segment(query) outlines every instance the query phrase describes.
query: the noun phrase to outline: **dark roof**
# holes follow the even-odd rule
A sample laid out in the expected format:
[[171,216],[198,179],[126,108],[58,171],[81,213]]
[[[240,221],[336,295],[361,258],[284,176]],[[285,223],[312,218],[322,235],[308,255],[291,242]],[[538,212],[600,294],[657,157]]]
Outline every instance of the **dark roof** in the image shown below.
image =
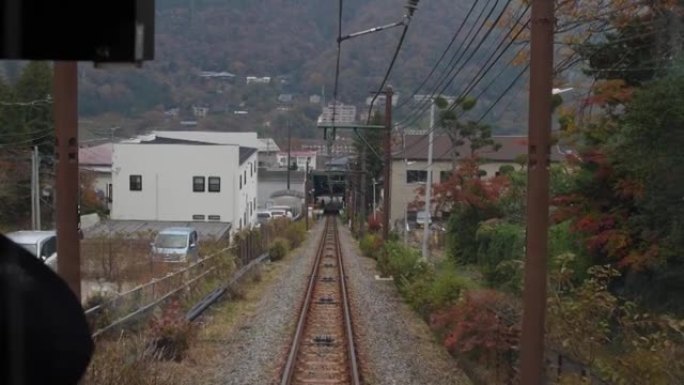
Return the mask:
[[252,156],[256,151],[257,153],[257,149],[248,147],[241,147],[243,146],[239,147],[239,162],[241,166],[250,156]]
[[155,139],[147,141],[141,141],[140,144],[176,144],[199,145],[216,145],[216,143],[212,143],[197,141],[188,140],[163,137],[158,137],[158,135]]
[[[495,151],[490,147],[483,148],[477,151],[478,157],[488,160],[506,162],[515,161],[519,156],[527,154],[527,136],[493,136],[492,139],[501,146],[499,150]],[[404,135],[402,144],[402,138],[395,142],[393,151],[394,159],[421,160],[427,160],[428,144],[427,135]],[[451,141],[447,135],[435,135],[433,141],[433,160],[438,161],[447,161],[451,160],[451,156],[452,146]],[[460,157],[464,157],[469,156],[470,152],[469,143],[465,143],[457,148]],[[562,159],[562,155],[558,150],[556,146],[552,146],[551,158],[554,162]]]

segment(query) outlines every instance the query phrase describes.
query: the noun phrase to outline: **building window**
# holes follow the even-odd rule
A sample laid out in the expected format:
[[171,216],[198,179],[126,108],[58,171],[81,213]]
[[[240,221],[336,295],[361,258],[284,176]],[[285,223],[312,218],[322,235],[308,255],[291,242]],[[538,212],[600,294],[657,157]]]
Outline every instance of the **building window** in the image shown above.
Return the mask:
[[425,170],[407,170],[406,173],[406,182],[407,184],[418,183],[425,183],[427,180],[427,171]]
[[129,180],[129,187],[130,191],[142,191],[142,176],[140,175],[130,175]]
[[244,184],[246,184],[247,180],[247,173],[245,169],[244,171]]
[[240,218],[239,225],[239,230],[243,229],[242,228],[242,218]]
[[250,177],[254,176],[253,175],[254,169],[253,164],[250,164]]
[[205,190],[205,177],[201,176],[194,176],[193,179],[193,192],[204,192]]
[[453,175],[453,171],[440,171],[440,183],[443,183],[451,179],[452,175]]
[[208,220],[215,221],[220,221],[220,215],[209,215],[208,218]]
[[112,201],[113,203],[113,186],[110,182],[110,184],[107,184],[107,201],[111,203]]
[[220,177],[209,177],[208,180],[208,191],[211,192],[220,192]]
[[240,175],[239,178],[239,188],[241,191],[242,187],[242,175]]
[[205,220],[205,215],[198,214],[194,214],[192,217],[193,220]]

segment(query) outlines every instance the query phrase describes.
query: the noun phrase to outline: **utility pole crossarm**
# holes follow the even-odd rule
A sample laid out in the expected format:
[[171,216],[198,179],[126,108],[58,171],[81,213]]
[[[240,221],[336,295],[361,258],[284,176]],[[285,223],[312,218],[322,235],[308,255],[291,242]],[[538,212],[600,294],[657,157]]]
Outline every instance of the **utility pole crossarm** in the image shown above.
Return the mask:
[[339,38],[337,42],[341,42],[353,38],[380,31],[401,26],[404,26],[407,22],[407,18],[405,18],[400,21],[376,27],[346,35]]

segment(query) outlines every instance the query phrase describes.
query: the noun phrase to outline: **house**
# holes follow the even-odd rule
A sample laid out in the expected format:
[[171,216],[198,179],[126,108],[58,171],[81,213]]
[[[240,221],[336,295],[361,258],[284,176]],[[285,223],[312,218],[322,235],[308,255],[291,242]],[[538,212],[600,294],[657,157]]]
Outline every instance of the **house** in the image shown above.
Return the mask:
[[[404,135],[401,140],[394,144],[391,174],[391,200],[390,223],[395,226],[407,216],[413,217],[416,213],[411,204],[416,201],[418,188],[424,186],[427,180],[427,166],[428,140],[426,135]],[[527,154],[527,136],[495,136],[491,139],[501,146],[499,150],[494,152],[492,148],[484,148],[478,151],[477,155],[481,162],[480,168],[483,177],[494,177],[503,165],[508,165],[520,170],[520,159]],[[435,135],[433,142],[433,184],[442,183],[450,177],[453,169],[453,165],[451,156],[453,147],[448,136],[444,135]],[[470,156],[469,146],[465,144],[457,148],[460,157]],[[562,159],[563,155],[558,148],[554,147],[551,156],[552,162]]]
[[280,94],[278,97],[278,101],[282,103],[292,103],[294,99],[294,96],[291,94]]
[[271,77],[263,77],[247,76],[246,79],[246,84],[269,84],[271,81]]
[[309,103],[312,104],[320,104],[322,99],[320,95],[314,94],[309,96]]
[[277,143],[271,138],[259,138],[260,144],[258,148],[258,163],[259,167],[263,167],[268,168],[277,166],[277,155],[281,150]]
[[[315,151],[290,151],[290,164],[296,165],[298,171],[305,171],[307,162],[308,160],[310,169],[316,169],[316,155],[317,155]],[[276,161],[277,165],[282,168],[286,168],[288,163],[288,152],[279,152],[276,156]]]
[[206,117],[209,111],[209,108],[207,107],[195,106],[192,107],[193,111],[193,115],[198,118],[202,118]]
[[[112,220],[119,221],[217,222],[231,224],[231,234],[254,223],[256,215],[257,199],[257,149],[236,143],[219,143],[152,135],[114,144],[112,176],[114,200],[111,215]],[[196,132],[200,138],[206,133]]]
[[99,145],[79,148],[79,167],[81,172],[85,172],[92,176],[92,186],[96,193],[100,198],[102,202],[106,204],[110,209],[113,195],[112,184],[112,155],[113,143],[105,143]]

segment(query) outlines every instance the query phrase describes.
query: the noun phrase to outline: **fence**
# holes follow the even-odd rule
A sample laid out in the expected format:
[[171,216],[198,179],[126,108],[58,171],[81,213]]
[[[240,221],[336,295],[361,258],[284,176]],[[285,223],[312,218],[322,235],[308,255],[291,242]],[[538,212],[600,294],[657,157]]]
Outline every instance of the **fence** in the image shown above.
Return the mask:
[[[131,240],[116,237],[92,240],[86,244],[84,263],[85,276],[125,279],[129,281],[133,278],[138,279],[152,273],[152,278],[112,298],[101,298],[101,303],[86,310],[85,314],[95,337],[116,329],[126,328],[168,300],[174,298],[196,301],[208,293],[224,286],[228,282],[234,281],[256,261],[262,259],[273,239],[284,234],[291,222],[287,221],[274,221],[251,231],[247,230],[235,234],[233,243],[179,270],[171,272],[161,271],[167,274],[159,278],[153,277],[166,264],[160,264],[156,269],[149,257],[149,243],[144,235]],[[236,275],[231,277],[236,268],[240,268]]]
[[86,317],[94,331],[93,336],[98,336],[117,327],[125,327],[130,322],[137,319],[169,299],[183,296],[190,297],[194,294],[192,289],[197,287],[200,280],[207,282],[213,279],[221,279],[224,272],[230,270],[227,264],[230,260],[231,248],[226,248],[165,276],[161,278],[155,278],[148,282],[118,295],[113,298],[105,300],[100,304],[85,311]]

